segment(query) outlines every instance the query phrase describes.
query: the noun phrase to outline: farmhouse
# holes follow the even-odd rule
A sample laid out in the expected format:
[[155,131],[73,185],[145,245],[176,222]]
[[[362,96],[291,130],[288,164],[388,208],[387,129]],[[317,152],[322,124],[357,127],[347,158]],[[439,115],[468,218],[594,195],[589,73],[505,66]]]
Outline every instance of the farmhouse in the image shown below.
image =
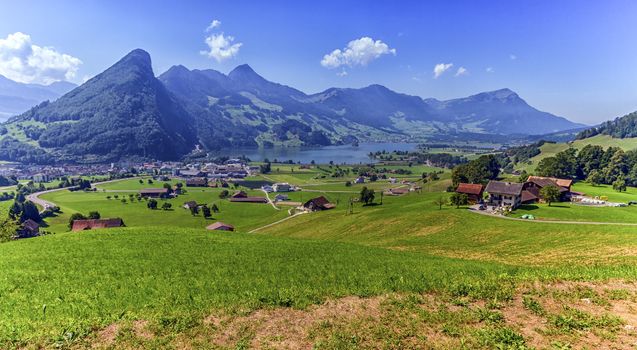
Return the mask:
[[242,198],[246,198],[248,197],[246,192],[244,191],[237,191],[230,197],[234,199]]
[[189,187],[206,187],[208,182],[207,181],[205,178],[190,178],[186,180],[186,186]]
[[146,188],[148,189],[144,189],[140,190],[139,194],[143,197],[148,197],[152,198],[165,197],[168,195],[168,189],[164,188]]
[[198,170],[180,170],[179,173],[182,177],[188,177],[192,178],[199,177],[203,177],[205,174],[202,172]]
[[234,226],[220,222],[216,222],[212,224],[208,226],[207,225],[207,230],[213,230],[230,231],[234,231]]
[[543,199],[540,194],[541,189],[548,186],[553,186],[559,189],[560,195],[560,201],[568,200],[571,194],[570,189],[572,182],[572,180],[535,176],[529,176],[523,187],[522,196],[522,203],[535,203]]
[[78,220],[74,220],[72,226],[72,231],[78,231],[95,229],[123,227],[124,225],[122,218],[113,218],[111,219],[96,219]]
[[497,181],[491,180],[487,185],[485,190],[489,193],[489,204],[497,206],[510,206],[511,208],[515,208],[521,204],[522,191],[523,187],[523,183],[516,183]]
[[484,189],[483,185],[479,184],[460,183],[456,190],[457,193],[466,194],[468,198],[470,203],[478,203],[483,199],[483,195]]
[[407,188],[391,188],[385,191],[385,193],[386,195],[395,196],[403,195],[408,193],[411,191]]
[[329,202],[324,196],[322,196],[311,199],[302,205],[306,210],[313,211],[318,211],[332,209],[336,206],[335,205]]
[[282,194],[278,194],[275,196],[275,200],[278,201],[288,201],[289,199],[288,195]]
[[278,192],[288,192],[292,190],[292,186],[290,184],[286,183],[275,183],[272,187],[273,191]]
[[39,235],[39,227],[40,227],[38,223],[31,219],[27,219],[22,225],[20,229],[19,229],[17,233],[16,238],[26,238],[35,237]]
[[357,177],[359,178],[356,178],[354,182],[357,184],[360,184],[365,183],[365,178],[361,176]]

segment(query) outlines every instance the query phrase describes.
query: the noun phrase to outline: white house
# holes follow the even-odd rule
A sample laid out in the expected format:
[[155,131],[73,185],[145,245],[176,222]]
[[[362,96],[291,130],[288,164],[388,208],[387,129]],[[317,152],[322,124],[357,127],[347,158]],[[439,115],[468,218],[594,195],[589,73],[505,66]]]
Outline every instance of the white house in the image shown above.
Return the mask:
[[290,184],[286,183],[277,183],[272,186],[272,187],[275,192],[289,192],[292,190],[292,186]]

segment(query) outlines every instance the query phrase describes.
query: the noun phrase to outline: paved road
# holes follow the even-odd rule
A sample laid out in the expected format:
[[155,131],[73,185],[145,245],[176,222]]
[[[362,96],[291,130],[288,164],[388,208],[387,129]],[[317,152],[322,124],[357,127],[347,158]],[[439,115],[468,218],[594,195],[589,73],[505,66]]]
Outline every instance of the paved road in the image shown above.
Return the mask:
[[570,225],[574,224],[579,225],[608,225],[631,226],[637,226],[637,223],[628,223],[606,222],[582,221],[574,221],[552,220],[532,220],[517,218],[509,217],[501,215],[489,213],[489,212],[472,209],[468,209],[469,211],[477,214],[509,220],[538,223],[561,224],[566,224]]

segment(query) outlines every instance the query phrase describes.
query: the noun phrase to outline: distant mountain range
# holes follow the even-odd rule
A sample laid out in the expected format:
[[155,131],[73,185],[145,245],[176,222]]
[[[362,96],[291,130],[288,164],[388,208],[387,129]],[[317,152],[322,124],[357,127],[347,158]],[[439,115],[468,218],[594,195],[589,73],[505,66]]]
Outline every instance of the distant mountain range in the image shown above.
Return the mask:
[[55,82],[49,85],[31,84],[19,83],[0,75],[0,121],[5,120],[12,116],[17,115],[42,102],[48,100],[54,100],[78,86],[69,82]]
[[152,70],[150,54],[138,48],[103,72],[53,102],[45,102],[12,119],[0,128],[0,156],[7,160],[42,159],[49,157],[60,161],[101,162],[125,159],[177,159],[196,149],[210,151],[234,147],[317,146],[365,141],[403,141],[418,142],[450,136],[537,135],[575,129],[581,125],[531,107],[513,91],[506,89],[482,93],[465,98],[442,101],[398,93],[378,84],[358,89],[332,88],[320,93],[309,95],[293,88],[266,80],[247,65],[240,65],[227,75],[213,70],[190,70],[182,66],[174,66],[156,78]]

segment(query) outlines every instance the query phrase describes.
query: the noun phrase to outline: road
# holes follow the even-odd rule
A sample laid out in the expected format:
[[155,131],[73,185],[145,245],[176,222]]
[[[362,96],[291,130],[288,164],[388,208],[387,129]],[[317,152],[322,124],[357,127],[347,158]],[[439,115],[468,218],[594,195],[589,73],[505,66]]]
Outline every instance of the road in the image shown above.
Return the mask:
[[280,208],[276,206],[274,202],[270,199],[269,194],[268,192],[262,189],[261,188],[262,193],[263,191],[269,204],[276,210],[281,210]]
[[308,212],[302,211],[290,216],[284,218],[275,222],[259,227],[248,232],[249,233],[254,233],[258,231],[269,227],[274,226],[288,220],[300,215],[306,214]]

